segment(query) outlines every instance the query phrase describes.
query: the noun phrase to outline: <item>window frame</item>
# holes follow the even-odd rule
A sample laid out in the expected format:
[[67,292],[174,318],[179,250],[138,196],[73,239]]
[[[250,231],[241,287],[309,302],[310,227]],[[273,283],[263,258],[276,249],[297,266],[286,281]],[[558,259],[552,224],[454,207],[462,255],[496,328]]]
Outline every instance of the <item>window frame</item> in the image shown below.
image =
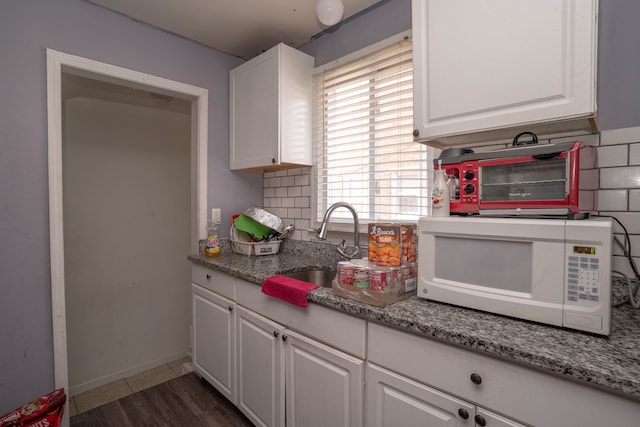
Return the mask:
[[[314,78],[317,75],[358,60],[366,56],[411,37],[411,30],[407,30],[339,58],[317,67],[313,71]],[[311,174],[310,181],[312,190],[310,208],[310,224],[315,230],[319,227],[322,219],[317,217],[318,213],[318,173],[314,155],[314,163]],[[345,220],[332,217],[328,230],[342,232],[353,232],[353,221],[349,219]],[[431,159],[433,159],[434,151],[432,147],[426,146],[427,166],[425,172],[428,177],[428,185],[423,191],[430,193],[430,187],[433,177],[433,167]],[[359,232],[367,232],[367,223],[361,221]],[[398,220],[395,222],[417,223],[417,220]],[[427,205],[424,207],[426,216],[430,204],[428,198]],[[314,110],[314,129],[315,127],[315,122],[318,112]],[[314,138],[314,154],[317,148],[315,137]],[[348,200],[343,200],[348,203]]]

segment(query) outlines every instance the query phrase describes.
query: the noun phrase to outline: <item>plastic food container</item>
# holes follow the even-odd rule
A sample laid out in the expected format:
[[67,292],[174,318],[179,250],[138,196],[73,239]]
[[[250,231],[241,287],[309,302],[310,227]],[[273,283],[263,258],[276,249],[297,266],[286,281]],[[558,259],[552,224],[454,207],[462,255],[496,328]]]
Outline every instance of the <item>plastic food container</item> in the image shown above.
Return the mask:
[[272,255],[278,253],[281,241],[275,240],[276,241],[254,243],[254,252],[256,256]]
[[253,246],[255,244],[248,242],[241,242],[233,240],[231,240],[231,244],[233,252],[238,254],[250,256],[255,254],[254,253]]
[[231,244],[233,252],[239,254],[249,256],[256,256],[273,255],[278,253],[279,251],[281,241],[277,240],[268,242],[256,242],[252,243],[248,242],[240,242],[231,240]]

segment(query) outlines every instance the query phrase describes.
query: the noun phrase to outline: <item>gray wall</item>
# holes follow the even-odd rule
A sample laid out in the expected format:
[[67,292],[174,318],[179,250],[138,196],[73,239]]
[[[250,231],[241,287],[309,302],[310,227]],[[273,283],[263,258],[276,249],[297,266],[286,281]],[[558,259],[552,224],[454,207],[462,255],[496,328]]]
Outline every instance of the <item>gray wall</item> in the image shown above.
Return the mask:
[[299,49],[315,57],[317,66],[319,66],[365,47],[376,42],[407,30],[411,28],[411,0],[389,0],[371,9],[368,13],[359,16],[341,25],[336,29],[325,33]]
[[46,47],[209,89],[209,207],[223,207],[223,216],[227,217],[253,203],[260,203],[262,196],[262,174],[230,172],[228,168],[228,71],[243,61],[166,33],[80,0],[23,0],[0,2],[0,176],[0,415],[54,388],[49,253],[46,93]]
[[614,1],[600,0],[598,60],[598,124],[600,130],[610,130],[631,127],[640,125],[640,85],[639,81],[640,71],[640,50],[637,45],[640,40],[640,28],[636,22],[640,14],[640,3],[636,0],[618,0]]

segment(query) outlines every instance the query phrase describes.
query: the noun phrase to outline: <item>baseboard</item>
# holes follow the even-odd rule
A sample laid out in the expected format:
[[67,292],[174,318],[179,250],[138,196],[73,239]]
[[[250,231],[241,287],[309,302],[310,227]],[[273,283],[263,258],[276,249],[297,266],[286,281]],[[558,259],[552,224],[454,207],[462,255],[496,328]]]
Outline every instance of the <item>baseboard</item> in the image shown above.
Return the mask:
[[68,396],[74,396],[78,394],[122,379],[127,378],[140,373],[177,360],[189,355],[188,350],[171,355],[145,363],[110,374],[76,385],[69,385]]
[[184,375],[189,373],[194,372],[194,368],[192,362],[187,362],[181,365],[181,373]]

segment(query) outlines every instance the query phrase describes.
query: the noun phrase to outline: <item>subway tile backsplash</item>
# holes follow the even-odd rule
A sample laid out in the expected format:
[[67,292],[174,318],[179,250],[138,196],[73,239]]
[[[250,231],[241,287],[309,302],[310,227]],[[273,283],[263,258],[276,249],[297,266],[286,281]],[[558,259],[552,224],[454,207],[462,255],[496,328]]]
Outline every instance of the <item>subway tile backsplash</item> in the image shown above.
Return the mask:
[[630,148],[629,155],[629,165],[640,165],[640,143],[638,144],[631,144],[629,148]]
[[598,163],[600,167],[604,167],[627,166],[628,162],[628,147],[627,143],[622,145],[604,146],[599,147],[597,151],[598,155]]
[[640,211],[640,189],[630,189],[629,192],[629,208],[628,210],[632,212],[635,211]]
[[597,210],[601,212],[608,211],[623,211],[627,210],[628,200],[627,191],[621,189],[619,190],[602,190],[598,191],[598,197]]
[[640,166],[634,166],[630,167],[602,168],[600,170],[600,187],[604,189],[621,188],[640,188]]
[[280,217],[286,225],[293,224],[295,228],[291,238],[298,240],[312,240],[307,230],[311,227],[311,185],[310,181],[311,167],[305,167],[264,173],[263,186],[263,208]]
[[[620,220],[630,234],[632,254],[636,264],[640,263],[640,168],[640,164],[640,127],[628,128],[604,131],[600,134],[598,152],[599,178],[599,189],[597,193],[597,209],[601,215],[611,215]],[[632,273],[628,260],[624,257],[624,253],[617,243],[614,243],[614,252],[613,269],[631,275]],[[614,223],[614,231],[619,240],[624,241],[621,227]]]
[[[575,140],[591,143],[597,147],[599,169],[586,171],[580,177],[583,187],[587,184],[590,191],[580,194],[581,199],[592,201],[599,214],[615,216],[623,223],[631,235],[632,256],[640,264],[640,127],[627,128],[605,131],[599,134],[571,137],[566,137],[550,140],[540,140],[540,143],[552,143]],[[312,240],[313,234],[307,231],[312,225],[310,220],[312,203],[311,168],[299,168],[287,170],[264,173],[264,208],[281,217],[286,224],[295,224],[295,230],[292,237],[298,240]],[[614,243],[614,269],[631,275],[631,269],[620,248]],[[477,148],[486,149],[504,148],[504,144],[496,144]],[[618,238],[623,239],[621,227],[616,226],[615,231]]]

